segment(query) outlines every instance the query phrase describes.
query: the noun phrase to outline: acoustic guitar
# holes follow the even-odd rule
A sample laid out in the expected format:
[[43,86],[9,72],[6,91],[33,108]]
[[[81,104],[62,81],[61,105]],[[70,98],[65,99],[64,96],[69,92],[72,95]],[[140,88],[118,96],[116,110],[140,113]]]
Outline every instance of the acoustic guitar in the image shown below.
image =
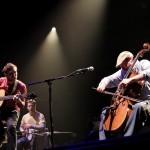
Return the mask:
[[[0,107],[2,107],[5,100],[13,100],[14,96],[15,95],[9,95],[5,96],[5,90],[4,89],[0,89]],[[20,98],[33,99],[34,99],[38,96],[33,93],[35,92],[33,92],[29,94],[19,94],[18,97]]]

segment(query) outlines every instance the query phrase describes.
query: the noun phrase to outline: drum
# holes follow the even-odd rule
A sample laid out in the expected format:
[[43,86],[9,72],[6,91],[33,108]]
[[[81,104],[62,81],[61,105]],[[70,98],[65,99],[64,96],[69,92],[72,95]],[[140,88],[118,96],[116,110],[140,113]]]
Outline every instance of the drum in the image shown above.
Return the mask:
[[33,137],[33,135],[35,131],[34,129],[27,129],[27,131],[26,136],[29,141],[31,141]]

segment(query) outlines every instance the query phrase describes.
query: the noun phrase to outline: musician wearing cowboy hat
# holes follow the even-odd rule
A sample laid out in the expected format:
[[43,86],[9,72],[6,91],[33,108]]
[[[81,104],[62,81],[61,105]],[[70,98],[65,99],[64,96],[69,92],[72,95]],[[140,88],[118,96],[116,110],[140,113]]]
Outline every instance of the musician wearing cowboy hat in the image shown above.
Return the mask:
[[[138,82],[142,83],[142,85],[136,96],[136,99],[143,100],[142,102],[140,101],[137,102],[132,105],[129,106],[131,107],[126,110],[130,109],[131,113],[127,119],[125,123],[124,127],[122,130],[121,136],[130,136],[137,133],[145,124],[147,122],[145,122],[147,118],[150,114],[150,61],[145,59],[135,61],[134,56],[131,52],[127,51],[124,51],[119,54],[117,59],[116,66],[118,69],[116,72],[103,78],[98,85],[96,89],[98,93],[99,92],[102,93],[106,90],[110,89],[111,88],[126,89],[126,87],[130,84]],[[109,110],[113,110],[113,108],[111,107],[104,107],[100,116],[99,136],[99,140],[103,140],[109,138],[120,136],[118,133],[114,133],[112,137],[108,135],[106,135],[106,131],[104,128],[104,122],[108,113]],[[134,76],[130,77],[124,78],[130,67],[131,71],[135,73]],[[132,87],[137,89],[136,85]]]

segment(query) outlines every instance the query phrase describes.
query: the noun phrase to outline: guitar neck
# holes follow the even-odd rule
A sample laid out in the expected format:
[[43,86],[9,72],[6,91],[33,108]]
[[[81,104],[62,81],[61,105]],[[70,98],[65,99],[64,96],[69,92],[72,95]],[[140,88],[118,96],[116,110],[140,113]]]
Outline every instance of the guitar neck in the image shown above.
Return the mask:
[[7,96],[0,96],[0,101],[6,100],[13,99],[14,95],[11,95]]
[[[24,98],[31,99],[35,99],[36,97],[37,96],[33,93],[29,94],[20,94],[19,93],[18,98]],[[14,97],[14,95],[9,95],[5,96],[0,96],[0,101],[13,99]],[[1,94],[1,89],[0,91],[0,95],[5,95],[4,94],[4,92]]]

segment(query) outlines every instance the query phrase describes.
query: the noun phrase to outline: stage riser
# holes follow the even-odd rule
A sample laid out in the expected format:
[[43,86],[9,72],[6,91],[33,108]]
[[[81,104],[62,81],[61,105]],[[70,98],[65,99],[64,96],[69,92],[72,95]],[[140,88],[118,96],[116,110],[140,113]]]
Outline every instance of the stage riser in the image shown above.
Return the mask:
[[111,139],[103,140],[102,141],[96,140],[85,142],[84,142],[73,144],[61,146],[57,146],[52,148],[52,147],[45,148],[44,150],[76,150],[83,150],[81,149],[88,150],[98,149],[103,150],[119,150],[125,148],[130,149],[130,148],[135,146],[136,147],[140,146],[149,147],[150,139],[150,132],[145,132],[147,133],[143,133],[128,137],[115,138]]

